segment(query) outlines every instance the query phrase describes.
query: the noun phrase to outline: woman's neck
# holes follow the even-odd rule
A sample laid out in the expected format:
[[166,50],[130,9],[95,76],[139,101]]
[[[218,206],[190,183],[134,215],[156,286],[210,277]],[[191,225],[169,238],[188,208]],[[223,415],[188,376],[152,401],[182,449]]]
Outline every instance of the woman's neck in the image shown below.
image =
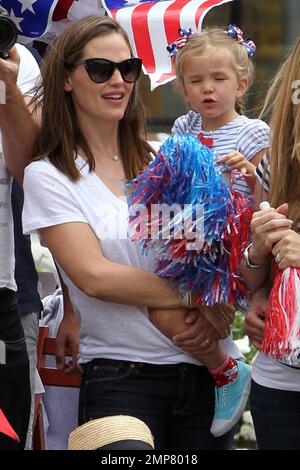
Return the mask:
[[102,120],[97,122],[93,121],[93,123],[86,121],[79,123],[81,130],[88,144],[88,145],[94,156],[95,160],[99,160],[103,158],[107,158],[111,159],[115,155],[119,155],[118,138],[118,123],[113,125],[109,123],[104,122]]

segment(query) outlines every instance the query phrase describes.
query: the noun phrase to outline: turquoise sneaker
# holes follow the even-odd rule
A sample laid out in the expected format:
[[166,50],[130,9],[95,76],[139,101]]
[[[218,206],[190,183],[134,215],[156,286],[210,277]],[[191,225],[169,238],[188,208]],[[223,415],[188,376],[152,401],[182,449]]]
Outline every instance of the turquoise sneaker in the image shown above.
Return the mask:
[[250,392],[251,382],[251,367],[247,364],[241,361],[237,361],[238,374],[234,382],[224,385],[221,387],[215,387],[215,412],[214,417],[210,431],[215,437],[219,437],[229,431],[240,419],[245,409]]

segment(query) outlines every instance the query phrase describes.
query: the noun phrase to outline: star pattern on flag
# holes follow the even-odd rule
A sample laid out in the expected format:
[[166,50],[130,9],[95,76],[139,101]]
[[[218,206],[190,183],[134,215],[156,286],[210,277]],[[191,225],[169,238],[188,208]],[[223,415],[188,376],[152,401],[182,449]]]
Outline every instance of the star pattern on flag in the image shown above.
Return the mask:
[[49,28],[52,18],[53,12],[59,0],[0,0],[0,5],[6,9],[11,19],[15,24],[19,32],[18,41],[25,44],[30,42],[34,39],[43,36]]
[[15,15],[13,10],[11,10],[10,14],[10,18],[15,24],[19,32],[20,31],[21,33],[22,29],[22,25],[21,27],[20,24],[24,19],[23,17],[19,17]]
[[33,8],[33,4],[36,3],[37,0],[18,0],[21,4],[21,14],[26,10],[28,10],[33,13],[35,14],[35,12]]

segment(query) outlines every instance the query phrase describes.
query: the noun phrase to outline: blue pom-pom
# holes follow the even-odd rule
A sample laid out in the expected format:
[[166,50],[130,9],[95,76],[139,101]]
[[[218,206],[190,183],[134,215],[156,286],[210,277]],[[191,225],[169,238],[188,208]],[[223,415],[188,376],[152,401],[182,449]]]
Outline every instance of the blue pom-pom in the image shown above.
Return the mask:
[[[174,135],[167,139],[160,149],[156,157],[149,165],[133,182],[129,202],[131,237],[141,248],[144,254],[153,253],[157,260],[157,274],[170,280],[173,286],[180,284],[182,292],[196,289],[202,301],[207,304],[232,300],[232,289],[240,283],[239,275],[229,271],[228,234],[233,216],[238,224],[240,214],[236,213],[231,189],[222,179],[222,170],[215,165],[215,155],[209,148],[201,144],[195,135],[186,134],[184,135]],[[240,297],[237,291],[235,298]]]

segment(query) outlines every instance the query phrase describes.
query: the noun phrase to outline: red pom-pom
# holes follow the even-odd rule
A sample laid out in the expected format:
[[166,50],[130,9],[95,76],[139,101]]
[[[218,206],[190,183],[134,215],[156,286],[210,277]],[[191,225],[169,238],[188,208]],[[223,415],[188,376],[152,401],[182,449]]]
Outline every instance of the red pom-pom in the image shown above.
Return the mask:
[[286,362],[292,364],[300,364],[300,270],[296,268],[290,267],[282,271],[276,265],[275,272],[274,284],[269,297],[269,306],[266,314],[264,336],[262,346],[262,352],[263,352],[275,359],[282,359]]

